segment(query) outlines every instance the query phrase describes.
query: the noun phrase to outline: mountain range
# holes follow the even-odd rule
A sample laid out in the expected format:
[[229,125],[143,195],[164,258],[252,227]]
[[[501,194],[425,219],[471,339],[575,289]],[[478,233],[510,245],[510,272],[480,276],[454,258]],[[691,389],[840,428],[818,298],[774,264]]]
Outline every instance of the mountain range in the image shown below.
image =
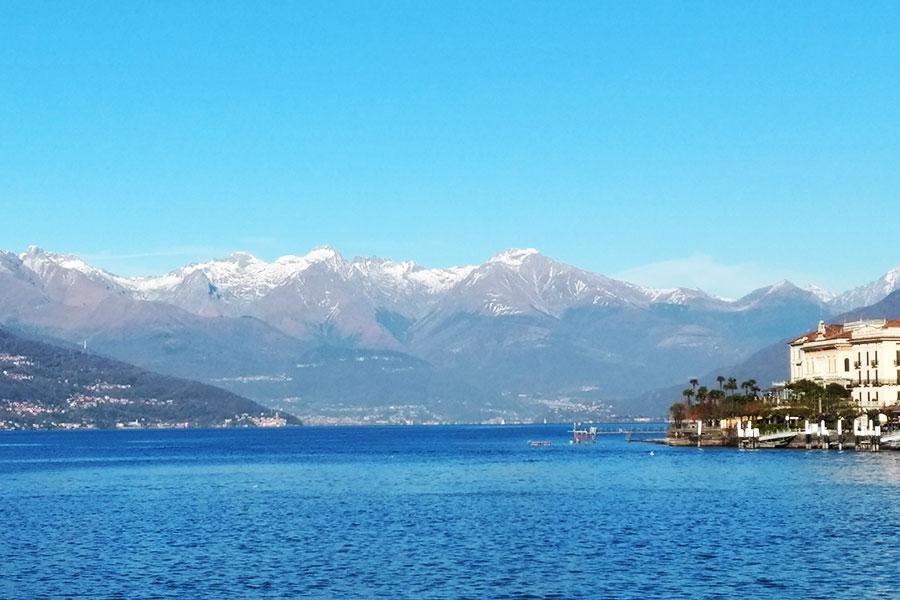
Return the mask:
[[[183,267],[161,276],[129,278],[109,273],[77,257],[29,247],[24,253],[0,252],[0,322],[19,333],[87,344],[91,350],[159,372],[212,383],[271,406],[287,410],[310,422],[388,422],[595,417],[634,414],[628,400],[723,365],[736,365],[767,346],[850,309],[879,302],[900,286],[900,268],[867,285],[837,295],[783,281],[730,301],[692,288],[653,289],[621,281],[553,260],[532,249],[509,249],[479,265],[437,269],[379,258],[346,259],[332,247],[320,247],[302,256],[284,256],[270,263],[245,253]],[[653,404],[639,407],[642,413],[656,410]]]

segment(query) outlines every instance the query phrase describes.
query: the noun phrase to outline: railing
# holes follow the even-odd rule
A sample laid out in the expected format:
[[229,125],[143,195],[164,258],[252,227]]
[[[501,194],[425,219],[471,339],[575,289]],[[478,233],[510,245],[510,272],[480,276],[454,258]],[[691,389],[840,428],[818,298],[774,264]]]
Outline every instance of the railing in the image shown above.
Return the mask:
[[852,381],[849,387],[872,387],[891,386],[895,386],[900,385],[900,380],[894,379],[888,379],[886,380],[880,379],[876,380],[872,380],[859,382],[860,381]]

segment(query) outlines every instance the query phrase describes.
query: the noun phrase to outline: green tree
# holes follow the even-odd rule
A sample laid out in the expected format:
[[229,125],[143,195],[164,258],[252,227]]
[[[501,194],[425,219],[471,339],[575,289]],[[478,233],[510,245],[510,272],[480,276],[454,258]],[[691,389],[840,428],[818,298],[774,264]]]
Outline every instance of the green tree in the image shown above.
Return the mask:
[[817,383],[807,379],[803,379],[792,383],[787,386],[796,398],[795,406],[804,410],[808,413],[817,415],[823,413],[823,401],[825,393],[825,388]]
[[759,389],[756,385],[756,379],[750,379],[745,381],[741,382],[740,386],[743,391],[744,395],[747,400],[750,400],[754,398],[756,393]]
[[681,426],[686,417],[687,412],[687,408],[684,404],[679,402],[680,403],[674,403],[670,408],[670,412],[671,418],[677,428]]
[[696,396],[698,403],[702,405],[706,403],[708,399],[709,395],[709,389],[705,386],[699,386],[696,391]]
[[687,388],[682,391],[682,395],[684,398],[688,407],[692,406],[691,405],[691,399],[694,395],[694,391],[690,388]]
[[732,396],[738,386],[736,378],[732,377],[729,377],[723,387],[725,389],[730,391]]
[[857,410],[851,398],[851,391],[844,386],[836,383],[830,383],[824,387],[823,398],[823,403],[822,412],[830,416],[839,417],[848,417],[856,414]]

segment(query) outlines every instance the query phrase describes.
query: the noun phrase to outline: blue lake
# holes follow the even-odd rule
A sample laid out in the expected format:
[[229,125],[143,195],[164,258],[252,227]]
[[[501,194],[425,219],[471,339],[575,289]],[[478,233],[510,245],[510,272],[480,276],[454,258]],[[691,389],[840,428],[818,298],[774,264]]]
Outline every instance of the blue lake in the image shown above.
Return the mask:
[[[170,597],[611,597],[820,597],[884,598],[900,596],[900,453],[672,448],[625,441],[622,436],[604,435],[595,445],[569,446],[565,425],[525,427],[379,427],[218,430],[0,433],[0,598],[81,597],[165,598]],[[528,448],[528,440],[551,440],[550,448]]]

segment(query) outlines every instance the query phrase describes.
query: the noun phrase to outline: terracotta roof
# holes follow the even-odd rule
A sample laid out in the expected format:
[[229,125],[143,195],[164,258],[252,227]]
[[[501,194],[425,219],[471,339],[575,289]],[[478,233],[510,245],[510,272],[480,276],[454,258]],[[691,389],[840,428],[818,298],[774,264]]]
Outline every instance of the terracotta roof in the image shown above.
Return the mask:
[[[825,333],[822,339],[824,340],[839,339],[850,339],[851,335],[851,332],[845,331],[842,324],[825,324]],[[819,333],[817,328],[794,339],[790,344],[800,343],[805,337],[807,341],[818,341]]]
[[[852,336],[850,331],[844,331],[844,324],[825,324],[825,334],[822,340],[843,339],[850,339]],[[800,343],[805,337],[807,341],[817,341],[819,336],[818,329],[814,329],[799,336],[791,341],[790,344],[795,344]],[[900,328],[900,319],[887,319],[883,328]]]

